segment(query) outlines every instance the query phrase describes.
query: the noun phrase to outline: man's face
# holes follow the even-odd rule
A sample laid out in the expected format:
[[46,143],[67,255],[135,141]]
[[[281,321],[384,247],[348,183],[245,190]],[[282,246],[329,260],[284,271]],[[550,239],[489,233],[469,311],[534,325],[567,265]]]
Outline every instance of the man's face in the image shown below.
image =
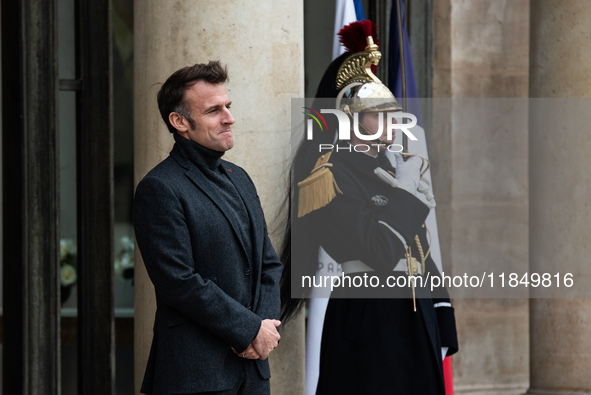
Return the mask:
[[[231,104],[224,84],[211,84],[203,81],[199,81],[190,88],[185,91],[184,101],[195,122],[195,128],[192,128],[186,119],[180,119],[180,124],[176,124],[170,119],[172,124],[176,127],[182,137],[186,138],[214,151],[223,152],[232,148],[234,144],[231,126],[236,122],[229,110]],[[178,117],[176,113],[171,113],[171,117],[175,114]]]
[[[360,123],[372,134],[376,134],[380,127],[380,122],[382,126],[382,134],[380,138],[384,143],[393,143],[395,136],[395,130],[392,131],[392,139],[390,140],[387,139],[387,112],[364,112],[360,114]],[[392,122],[397,123],[395,119],[393,119]],[[380,117],[382,120],[380,121]]]

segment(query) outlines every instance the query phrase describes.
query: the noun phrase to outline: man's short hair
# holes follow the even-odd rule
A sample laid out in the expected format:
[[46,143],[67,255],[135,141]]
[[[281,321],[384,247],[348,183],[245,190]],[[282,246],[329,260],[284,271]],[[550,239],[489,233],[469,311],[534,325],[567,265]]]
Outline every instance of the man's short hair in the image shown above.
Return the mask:
[[184,101],[184,97],[185,91],[199,81],[204,81],[211,84],[225,83],[228,79],[227,68],[222,66],[219,61],[211,61],[207,64],[196,64],[192,66],[183,67],[175,72],[165,81],[157,95],[158,106],[163,120],[171,133],[175,133],[177,131],[171,124],[169,120],[169,114],[175,112],[185,117],[193,129],[196,125],[189,109]]

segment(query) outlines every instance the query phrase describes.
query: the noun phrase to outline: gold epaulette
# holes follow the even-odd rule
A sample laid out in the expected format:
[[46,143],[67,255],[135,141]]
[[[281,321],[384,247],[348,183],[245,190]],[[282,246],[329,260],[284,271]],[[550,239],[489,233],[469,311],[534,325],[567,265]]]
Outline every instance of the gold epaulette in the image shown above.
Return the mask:
[[337,184],[332,173],[329,168],[333,166],[329,161],[332,151],[323,155],[317,160],[313,169],[308,177],[297,184],[299,189],[298,206],[298,218],[305,216],[311,212],[323,207],[330,203],[337,195],[337,193],[342,193]]

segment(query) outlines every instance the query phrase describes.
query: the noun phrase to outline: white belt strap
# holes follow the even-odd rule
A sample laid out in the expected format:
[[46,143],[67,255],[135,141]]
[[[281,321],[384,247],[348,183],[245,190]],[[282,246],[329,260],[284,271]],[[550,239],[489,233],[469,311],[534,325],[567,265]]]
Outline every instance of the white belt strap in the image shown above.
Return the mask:
[[408,250],[408,246],[405,239],[404,238],[399,232],[386,222],[380,220],[378,223],[385,226],[388,229],[399,239],[404,246],[404,250]]

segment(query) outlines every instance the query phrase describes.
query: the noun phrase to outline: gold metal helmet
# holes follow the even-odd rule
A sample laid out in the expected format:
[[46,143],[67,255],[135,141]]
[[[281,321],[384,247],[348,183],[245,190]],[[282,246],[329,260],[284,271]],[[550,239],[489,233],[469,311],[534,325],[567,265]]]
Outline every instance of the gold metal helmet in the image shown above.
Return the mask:
[[[381,58],[381,54],[371,35],[366,36],[367,45],[363,51],[355,53],[346,59],[342,64],[338,70],[336,80],[336,86],[339,91],[337,98],[337,107],[347,113],[358,112],[389,112],[400,111],[403,109],[390,90],[376,77],[372,71],[372,66],[377,66]],[[346,104],[341,105],[341,100],[344,98],[348,99]]]

